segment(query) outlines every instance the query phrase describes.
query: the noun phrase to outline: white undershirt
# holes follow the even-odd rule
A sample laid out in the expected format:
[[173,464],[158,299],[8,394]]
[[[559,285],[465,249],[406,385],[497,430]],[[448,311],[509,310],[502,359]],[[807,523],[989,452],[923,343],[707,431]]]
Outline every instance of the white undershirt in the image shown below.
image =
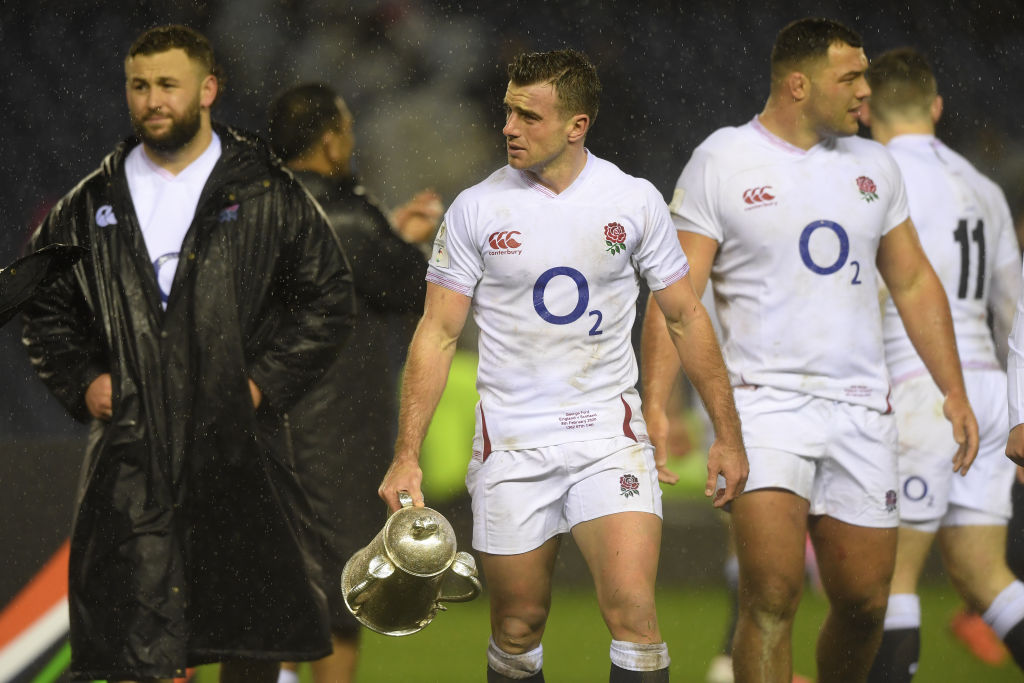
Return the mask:
[[174,175],[154,163],[146,154],[141,144],[130,151],[126,159],[125,168],[129,190],[149,256],[155,270],[161,294],[162,304],[166,307],[183,240],[193,220],[201,193],[221,153],[221,143],[217,134],[213,132],[211,143],[201,155],[178,174]]

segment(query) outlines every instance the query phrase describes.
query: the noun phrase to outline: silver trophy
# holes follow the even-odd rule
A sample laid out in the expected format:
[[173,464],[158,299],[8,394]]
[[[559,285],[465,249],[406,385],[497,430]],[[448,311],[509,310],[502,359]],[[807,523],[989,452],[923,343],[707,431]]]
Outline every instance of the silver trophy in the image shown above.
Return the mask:
[[445,517],[431,508],[415,508],[410,494],[400,491],[399,498],[403,507],[390,516],[382,529],[370,544],[358,551],[346,562],[341,577],[341,590],[347,608],[362,624],[381,634],[396,636],[409,635],[426,627],[440,610],[445,610],[444,602],[463,602],[473,600],[482,591],[474,558],[468,552],[457,552],[454,530]]

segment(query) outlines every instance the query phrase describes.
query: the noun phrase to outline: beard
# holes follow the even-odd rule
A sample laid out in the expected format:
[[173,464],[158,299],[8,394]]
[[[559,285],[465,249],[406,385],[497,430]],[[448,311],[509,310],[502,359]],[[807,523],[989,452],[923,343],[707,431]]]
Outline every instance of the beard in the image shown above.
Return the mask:
[[193,107],[189,108],[180,119],[172,117],[171,127],[157,136],[148,132],[145,126],[145,121],[132,116],[132,127],[137,137],[148,147],[158,152],[167,153],[178,151],[194,139],[200,128],[201,122],[198,98]]

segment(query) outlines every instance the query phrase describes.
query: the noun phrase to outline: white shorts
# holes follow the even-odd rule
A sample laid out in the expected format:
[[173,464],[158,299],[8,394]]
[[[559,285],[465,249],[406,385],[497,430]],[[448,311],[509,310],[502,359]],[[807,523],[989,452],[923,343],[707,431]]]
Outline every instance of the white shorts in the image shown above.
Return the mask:
[[619,435],[611,438],[567,443],[554,446],[512,451],[492,451],[485,460],[476,456],[469,462],[466,484],[472,499],[474,549],[493,554],[519,554],[535,549],[554,536],[567,532],[578,523],[621,512],[640,511],[662,516],[661,492],[651,446]]
[[858,405],[763,386],[755,388],[736,388],[734,394],[741,421],[750,470],[745,492],[768,488],[780,488],[790,491],[810,501],[810,515],[827,515],[843,522],[864,527],[889,528],[898,526],[897,500],[896,429],[893,416]]
[[922,530],[934,530],[940,526],[960,526],[990,519],[996,525],[1006,524],[1012,513],[1010,495],[1016,465],[1005,456],[1008,423],[1005,374],[999,370],[968,370],[963,373],[968,397],[979,424],[980,446],[978,456],[965,477],[952,473],[952,459],[957,449],[952,434],[952,427],[942,414],[943,396],[928,374],[919,375],[903,381],[894,388],[894,399],[899,435],[899,459],[901,502],[901,519]]

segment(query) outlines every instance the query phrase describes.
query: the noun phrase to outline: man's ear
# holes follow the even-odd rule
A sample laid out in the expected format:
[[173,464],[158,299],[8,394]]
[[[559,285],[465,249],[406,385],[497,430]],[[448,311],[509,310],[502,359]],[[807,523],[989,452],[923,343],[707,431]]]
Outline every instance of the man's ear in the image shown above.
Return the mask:
[[798,71],[792,71],[784,78],[784,86],[788,92],[787,94],[791,97],[793,101],[801,101],[805,99],[809,96],[812,86],[810,79],[805,73]]
[[212,74],[207,74],[202,81],[200,88],[200,106],[207,109],[211,107],[215,100],[219,91],[219,84],[217,78]]
[[930,106],[930,112],[932,123],[935,124],[940,120],[943,110],[943,100],[941,95],[936,95]]
[[578,114],[571,117],[568,133],[568,141],[572,143],[583,139],[589,130],[590,118],[587,114]]

